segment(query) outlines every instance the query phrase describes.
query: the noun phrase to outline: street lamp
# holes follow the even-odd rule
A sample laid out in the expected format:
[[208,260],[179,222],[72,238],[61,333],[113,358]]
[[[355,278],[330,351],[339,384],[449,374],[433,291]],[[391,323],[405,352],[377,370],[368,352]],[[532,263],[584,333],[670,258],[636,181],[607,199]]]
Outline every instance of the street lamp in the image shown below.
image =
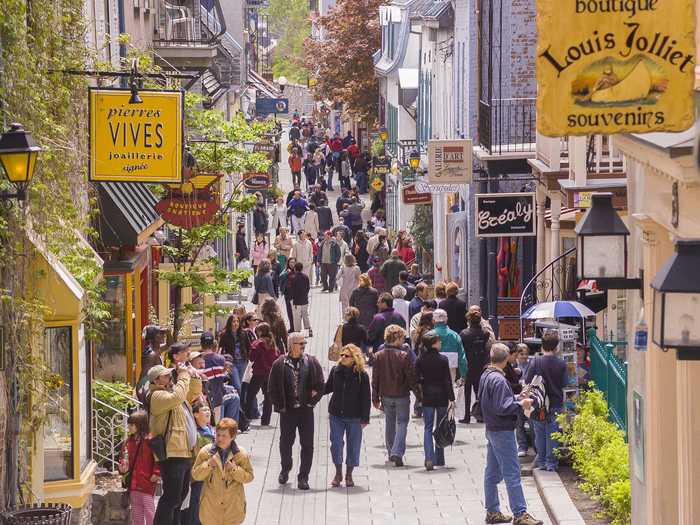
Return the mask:
[[387,127],[382,126],[379,130],[379,138],[384,142],[386,142],[388,138],[388,130],[385,128]]
[[641,279],[628,279],[627,260],[628,247],[627,242],[629,231],[613,207],[611,193],[593,193],[592,198],[592,203],[590,208],[574,229],[577,235],[577,271],[579,280],[595,280],[601,289],[611,288],[616,289],[641,289]]
[[284,76],[280,76],[277,81],[277,83],[279,86],[282,93],[284,92],[285,88],[288,83],[288,79]]
[[9,132],[3,134],[0,140],[0,162],[8,179],[17,189],[17,193],[0,193],[0,200],[16,199],[21,200],[26,199],[26,189],[33,176],[38,154],[41,150],[30,133],[26,132],[20,123],[12,123]]
[[662,267],[651,282],[651,286],[654,291],[652,337],[655,344],[665,350],[675,347],[678,351],[678,358],[682,360],[691,359],[700,359],[700,271],[700,239],[690,240],[680,239],[675,242],[676,252]]
[[413,171],[415,172],[418,168],[420,166],[421,156],[419,152],[415,149],[413,149],[409,155],[409,164]]

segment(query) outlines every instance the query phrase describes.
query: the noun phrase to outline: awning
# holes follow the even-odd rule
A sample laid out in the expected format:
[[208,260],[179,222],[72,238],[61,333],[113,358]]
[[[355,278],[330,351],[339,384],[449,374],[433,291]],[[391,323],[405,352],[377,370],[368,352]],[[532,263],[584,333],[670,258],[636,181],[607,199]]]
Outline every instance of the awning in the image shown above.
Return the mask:
[[278,98],[281,96],[281,92],[271,83],[266,80],[256,72],[253,70],[248,70],[248,77],[251,85],[256,89],[261,91],[265,98]]
[[401,89],[418,89],[419,85],[419,70],[416,68],[398,68],[399,78],[399,85]]
[[154,208],[158,200],[145,184],[126,182],[107,182],[97,184],[99,193],[100,212],[99,217],[99,231],[103,244],[108,247],[135,246],[149,238],[164,222],[157,213]]

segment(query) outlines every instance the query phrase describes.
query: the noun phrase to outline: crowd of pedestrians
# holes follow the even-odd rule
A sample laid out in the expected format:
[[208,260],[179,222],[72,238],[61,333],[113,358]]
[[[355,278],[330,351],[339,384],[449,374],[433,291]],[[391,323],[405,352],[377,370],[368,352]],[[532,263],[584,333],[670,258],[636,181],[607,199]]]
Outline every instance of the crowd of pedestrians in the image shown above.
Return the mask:
[[[205,331],[195,352],[185,343],[174,343],[163,352],[163,331],[157,326],[146,326],[141,378],[136,390],[145,407],[131,416],[120,471],[125,475],[135,525],[239,524],[245,520],[245,486],[254,476],[249,454],[235,442],[238,433],[254,431],[250,421],[259,420],[262,427],[272,424],[272,412],[279,414],[280,485],[287,484],[294,468],[293,445],[298,437],[301,448],[295,486],[308,491],[316,431],[328,432],[335,474],[330,487],[354,487],[353,471],[359,464],[364,429],[370,422],[371,406],[383,413],[387,464],[403,467],[410,414],[423,420],[424,469],[431,472],[450,461],[438,430],[458,412],[465,413],[459,423],[484,422],[486,432],[487,460],[484,480],[486,523],[542,524],[527,512],[521,484],[518,456],[526,455],[530,446],[537,447],[536,467],[556,470],[556,416],[561,410],[566,368],[554,352],[558,343],[556,333],[543,335],[543,356],[532,359],[526,345],[507,346],[497,341],[479,306],[468,306],[459,296],[459,284],[452,282],[433,284],[421,274],[409,233],[387,231],[381,206],[367,210],[361,196],[366,190],[367,164],[350,133],[344,138],[320,136],[307,122],[292,126],[289,162],[295,189],[268,209],[260,205],[254,212],[254,239],[249,249],[244,226],[236,231],[236,258],[254,269],[252,308],[236,307],[218,335]],[[310,310],[313,306],[310,291],[315,286],[337,297],[343,320],[335,332],[338,353],[326,377],[320,361],[306,348],[313,335]],[[316,429],[314,410],[323,396],[328,396],[329,429]],[[548,406],[533,400],[528,384],[536,377],[543,377]],[[501,512],[496,485],[504,480],[513,516]],[[328,204],[335,174],[341,187],[333,211]],[[155,487],[160,479],[163,493],[154,505]],[[324,348],[334,341],[321,341]]]

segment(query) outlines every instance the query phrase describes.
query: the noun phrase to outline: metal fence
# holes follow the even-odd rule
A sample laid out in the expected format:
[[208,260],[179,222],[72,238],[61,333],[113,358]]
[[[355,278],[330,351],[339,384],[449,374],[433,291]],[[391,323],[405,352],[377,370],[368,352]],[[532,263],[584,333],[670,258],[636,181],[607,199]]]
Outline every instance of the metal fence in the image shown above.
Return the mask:
[[618,425],[626,434],[627,430],[627,363],[620,360],[616,354],[616,346],[625,343],[607,342],[600,341],[592,328],[588,333],[588,340],[590,347],[590,376],[597,389],[603,392],[608,403],[608,413],[609,419]]
[[[93,457],[100,467],[110,471],[117,471],[121,452],[121,446],[126,436],[128,413],[121,409],[110,405],[97,398],[93,395],[92,420],[92,451]],[[140,407],[141,403],[135,398],[126,395],[112,388],[106,383],[96,380],[95,382],[131,407]]]
[[536,117],[535,98],[512,98],[510,99],[494,99],[490,101],[479,100],[478,128],[480,144],[492,154],[497,154],[517,152],[534,152],[536,145],[536,133],[535,129]]

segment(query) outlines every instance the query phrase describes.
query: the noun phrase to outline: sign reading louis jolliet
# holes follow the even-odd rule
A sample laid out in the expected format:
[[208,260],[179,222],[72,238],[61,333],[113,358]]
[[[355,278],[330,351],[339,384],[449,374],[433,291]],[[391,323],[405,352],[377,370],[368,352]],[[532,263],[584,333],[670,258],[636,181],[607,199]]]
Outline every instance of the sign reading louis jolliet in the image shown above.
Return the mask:
[[90,88],[89,96],[90,106],[90,159],[89,179],[94,182],[119,181],[161,183],[182,183],[184,92],[179,90],[138,90],[142,103],[130,104],[131,90],[104,88]]
[[694,123],[693,91],[695,60],[695,0],[537,0],[538,43],[536,64],[538,85],[537,116],[538,131],[547,136],[629,133],[646,133],[654,131],[684,131]]
[[476,237],[527,236],[536,236],[536,204],[535,193],[495,193],[493,194],[476,194]]

